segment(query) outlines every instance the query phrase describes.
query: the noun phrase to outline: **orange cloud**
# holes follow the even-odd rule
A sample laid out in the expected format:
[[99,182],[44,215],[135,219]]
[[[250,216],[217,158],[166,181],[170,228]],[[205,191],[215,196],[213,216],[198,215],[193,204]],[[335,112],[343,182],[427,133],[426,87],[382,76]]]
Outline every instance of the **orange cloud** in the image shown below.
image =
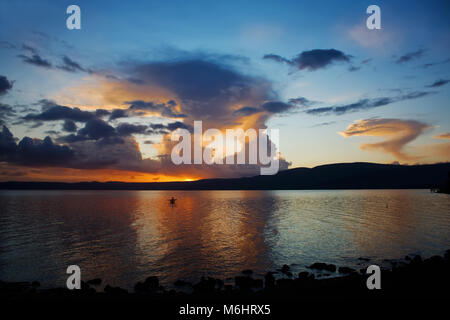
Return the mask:
[[450,133],[448,132],[446,133],[444,133],[434,136],[434,138],[439,139],[450,139]]
[[360,145],[362,150],[379,150],[394,155],[398,160],[407,161],[417,160],[418,157],[405,153],[403,149],[409,143],[414,140],[430,126],[424,123],[412,120],[388,119],[367,119],[365,120],[359,120],[354,123],[349,125],[345,131],[339,132],[343,137],[358,136],[363,136],[382,137],[386,140],[376,143],[368,143]]

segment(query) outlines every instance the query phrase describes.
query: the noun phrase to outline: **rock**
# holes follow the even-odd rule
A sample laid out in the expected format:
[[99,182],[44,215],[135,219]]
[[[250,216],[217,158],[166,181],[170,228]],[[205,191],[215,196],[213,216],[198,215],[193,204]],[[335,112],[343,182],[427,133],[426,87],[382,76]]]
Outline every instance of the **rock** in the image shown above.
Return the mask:
[[336,266],[333,264],[319,263],[315,263],[311,265],[307,268],[313,269],[322,270],[330,271],[331,272],[335,272],[336,270]]
[[210,277],[206,278],[202,276],[200,282],[194,285],[193,284],[194,291],[199,292],[205,293],[209,293],[214,292],[216,284],[216,279]]
[[254,288],[262,288],[263,286],[263,280],[261,279],[254,279],[252,286]]
[[159,280],[157,276],[151,276],[147,278],[146,279],[144,283],[147,286],[152,289],[157,289],[159,286]]
[[187,286],[191,286],[191,283],[181,280],[178,280],[174,282],[174,286],[179,287]]
[[128,291],[122,288],[118,287],[113,287],[108,284],[104,289],[104,292],[108,294],[115,295],[123,295],[128,293]]
[[416,265],[418,265],[422,263],[423,262],[422,259],[420,255],[417,255],[412,259],[411,264]]
[[159,289],[159,281],[158,277],[154,276],[150,276],[143,282],[138,282],[134,287],[135,292],[138,293],[148,293],[153,292]]
[[294,280],[292,279],[280,279],[276,281],[278,287],[282,289],[291,288],[294,284]]
[[86,283],[89,285],[92,285],[97,286],[101,284],[102,280],[101,278],[95,278],[90,280],[89,279]]
[[305,271],[304,272],[300,272],[298,275],[298,279],[300,280],[304,280],[308,279],[309,273]]
[[273,272],[269,272],[264,276],[265,282],[265,287],[267,288],[271,288],[275,286],[275,279],[272,273]]
[[242,273],[243,274],[247,276],[251,276],[253,273],[253,271],[249,269],[245,269],[247,270],[243,270]]
[[281,272],[285,274],[290,271],[290,267],[288,265],[284,264],[281,269]]
[[88,291],[90,288],[89,284],[85,283],[87,282],[81,281],[81,290],[86,291]]
[[252,278],[245,276],[236,276],[235,279],[235,285],[241,289],[246,290],[252,288],[253,280]]
[[440,256],[436,255],[429,258],[424,261],[424,264],[431,265],[431,266],[438,265],[444,262],[444,258],[443,258]]
[[338,272],[344,274],[350,274],[356,272],[356,270],[348,267],[339,267]]
[[216,279],[216,287],[219,289],[223,288],[224,284],[224,281],[220,279]]

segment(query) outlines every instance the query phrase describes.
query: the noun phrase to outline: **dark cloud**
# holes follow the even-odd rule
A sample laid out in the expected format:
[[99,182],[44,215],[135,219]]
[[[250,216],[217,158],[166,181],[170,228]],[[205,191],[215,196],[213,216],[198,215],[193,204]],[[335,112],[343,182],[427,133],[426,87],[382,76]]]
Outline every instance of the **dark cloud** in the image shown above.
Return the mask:
[[165,117],[175,118],[176,117],[184,118],[187,115],[179,113],[174,110],[176,104],[172,99],[167,103],[163,103],[147,102],[140,100],[136,100],[134,101],[129,101],[124,103],[130,106],[129,107],[128,110],[133,113],[140,114],[140,112],[153,112],[158,113]]
[[284,102],[278,101],[271,101],[264,103],[261,107],[262,109],[271,113],[283,113],[292,109],[294,106],[290,104]]
[[362,68],[360,67],[355,66],[351,66],[347,69],[351,72],[354,72],[359,70]]
[[419,50],[412,52],[406,53],[406,54],[399,57],[396,61],[397,64],[400,64],[414,60],[422,57],[426,50],[424,49],[419,49]]
[[37,54],[32,54],[30,58],[30,56],[22,55],[18,55],[18,57],[22,59],[23,62],[37,66],[47,68],[52,68],[52,64],[49,61],[42,58]]
[[368,99],[360,99],[359,101],[349,104],[336,106],[322,107],[311,109],[305,111],[307,114],[316,115],[333,114],[340,115],[351,112],[355,112],[374,108],[383,106],[397,102],[402,101],[415,99],[429,95],[435,92],[422,92],[418,91],[405,94],[394,97],[384,97]]
[[442,86],[450,82],[450,79],[441,79],[436,81],[432,84],[430,85],[428,85],[425,87],[436,88]]
[[115,120],[115,119],[128,117],[128,111],[124,109],[114,109],[110,114],[109,120]]
[[58,166],[67,164],[67,162],[71,160],[74,154],[72,150],[68,147],[54,144],[50,137],[47,137],[43,140],[24,137],[17,145],[12,134],[5,125],[3,129],[0,135],[0,160],[12,163],[30,166]]
[[13,81],[8,80],[6,76],[4,76],[0,75],[0,96],[5,94],[10,90],[12,89],[13,85]]
[[59,105],[52,101],[44,99],[38,102],[42,107],[42,113],[31,113],[27,114],[24,118],[25,120],[44,121],[69,120],[79,122],[86,122],[92,119],[94,119],[104,114],[109,114],[109,112],[102,109],[98,109],[93,112],[88,111],[84,111],[78,108],[73,108],[65,106]]
[[297,98],[293,98],[289,99],[288,103],[291,104],[293,104],[300,107],[310,107],[317,103],[314,101],[312,101],[304,97],[299,97]]
[[16,113],[14,109],[10,106],[5,104],[0,103],[0,125],[4,123],[4,121],[16,115]]
[[113,136],[117,133],[116,132],[115,128],[111,126],[104,121],[100,119],[92,119],[87,121],[85,127],[81,129],[78,131],[78,135],[83,136],[84,136],[90,139],[97,140],[101,138],[104,138]]
[[16,142],[12,134],[6,126],[3,126],[2,130],[0,133],[0,161],[4,161],[8,159],[9,158],[11,154],[15,153],[16,149]]
[[450,57],[449,59],[443,60],[443,61],[427,63],[420,66],[420,67],[424,68],[428,68],[433,66],[449,63],[450,61]]
[[138,125],[127,123],[120,123],[116,128],[118,134],[122,136],[128,136],[134,134],[144,134],[148,131],[148,126],[144,125]]
[[17,152],[18,160],[15,162],[22,164],[36,166],[63,165],[73,157],[73,151],[68,147],[54,144],[50,137],[47,136],[44,140],[32,139],[28,137],[24,137],[18,144]]
[[62,58],[63,64],[59,66],[58,67],[58,68],[69,72],[75,72],[79,71],[84,72],[89,72],[78,63],[74,61],[68,57],[67,56],[63,56],[63,60]]
[[243,107],[238,109],[233,112],[234,115],[239,116],[247,116],[261,112],[263,111],[261,109],[249,106],[245,106]]
[[111,112],[105,109],[96,109],[95,112],[95,116],[100,117],[102,117],[107,116],[111,114]]
[[163,134],[167,133],[180,129],[192,130],[192,127],[182,122],[177,121],[172,123],[164,124],[151,124],[149,127],[151,128],[153,133],[163,133]]
[[285,58],[278,55],[273,54],[265,55],[262,59],[269,59],[277,62],[284,63],[294,66],[300,70],[304,70],[313,71],[324,68],[336,62],[344,62],[348,63],[353,56],[342,53],[344,52],[334,49],[315,49],[308,51],[304,51],[291,60]]
[[67,132],[75,132],[77,131],[77,127],[75,122],[71,120],[65,120],[62,129]]
[[263,56],[263,59],[270,60],[272,60],[276,62],[289,64],[290,65],[294,63],[290,60],[281,56],[274,54],[267,54]]
[[38,50],[35,48],[31,46],[24,44],[22,44],[22,50],[26,51],[32,54],[36,55],[38,54]]

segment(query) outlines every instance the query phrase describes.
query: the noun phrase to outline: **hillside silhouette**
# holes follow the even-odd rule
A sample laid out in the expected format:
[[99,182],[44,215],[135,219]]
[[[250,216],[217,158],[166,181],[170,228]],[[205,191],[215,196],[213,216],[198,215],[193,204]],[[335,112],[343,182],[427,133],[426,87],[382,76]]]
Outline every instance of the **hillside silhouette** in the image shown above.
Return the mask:
[[16,181],[0,182],[0,189],[36,189],[111,190],[251,190],[276,190],[329,189],[411,189],[436,188],[444,183],[450,171],[450,163],[444,163],[425,165],[398,165],[367,163],[340,163],[317,166],[313,168],[296,168],[283,171],[271,176],[260,176],[226,179],[208,179],[186,182],[161,182],[139,183],[117,182],[81,182],[75,183],[53,182],[22,182]]

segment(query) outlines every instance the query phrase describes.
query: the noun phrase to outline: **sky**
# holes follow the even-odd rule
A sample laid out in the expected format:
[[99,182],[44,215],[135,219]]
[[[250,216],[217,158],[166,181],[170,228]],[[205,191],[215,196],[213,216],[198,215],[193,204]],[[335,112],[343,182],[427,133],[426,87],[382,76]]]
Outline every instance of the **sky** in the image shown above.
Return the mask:
[[[249,176],[259,174],[259,165],[173,164],[169,156],[175,143],[170,136],[181,129],[192,131],[194,121],[203,120],[203,129],[279,129],[279,141],[270,141],[278,147],[281,170],[297,167],[309,167],[338,162],[366,162],[412,164],[447,162],[450,157],[450,3],[446,1],[133,1],[0,1],[0,180],[67,181],[166,181],[221,177]],[[66,28],[67,6],[77,4],[81,10],[81,30]],[[381,29],[369,30],[366,25],[368,5],[377,4],[381,11]]]

